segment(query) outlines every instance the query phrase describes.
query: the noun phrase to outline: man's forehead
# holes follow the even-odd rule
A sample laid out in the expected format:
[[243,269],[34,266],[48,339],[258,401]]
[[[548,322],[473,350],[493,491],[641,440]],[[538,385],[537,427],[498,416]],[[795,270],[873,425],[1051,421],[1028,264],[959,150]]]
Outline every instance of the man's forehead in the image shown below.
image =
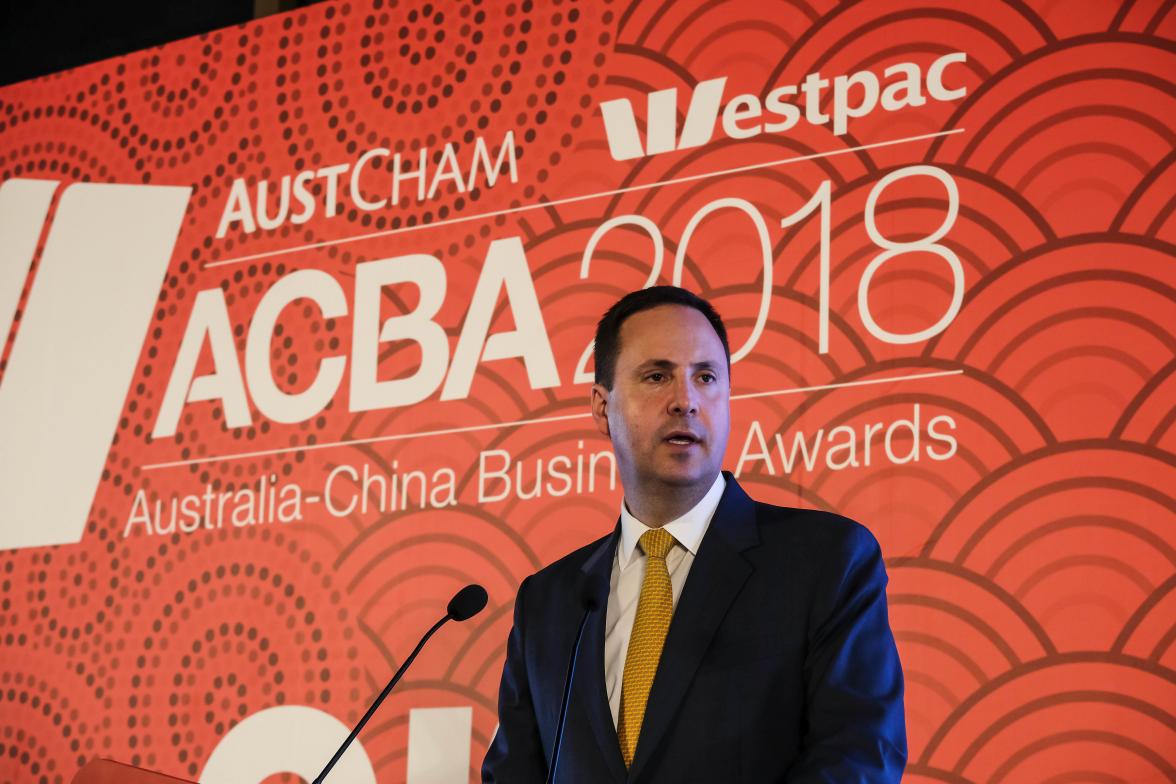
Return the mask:
[[705,315],[696,309],[685,305],[667,304],[641,311],[629,317],[620,327],[620,358],[627,364],[638,364],[651,361],[676,364],[725,363],[725,352],[717,333]]

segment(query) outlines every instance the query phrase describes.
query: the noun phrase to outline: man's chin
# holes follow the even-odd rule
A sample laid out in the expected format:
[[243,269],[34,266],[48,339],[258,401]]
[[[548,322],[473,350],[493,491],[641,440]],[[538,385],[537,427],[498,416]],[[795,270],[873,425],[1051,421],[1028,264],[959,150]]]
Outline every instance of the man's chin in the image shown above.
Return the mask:
[[701,468],[687,471],[663,471],[657,477],[662,484],[672,487],[687,488],[696,487],[704,483],[708,484],[713,482],[714,476],[712,472]]

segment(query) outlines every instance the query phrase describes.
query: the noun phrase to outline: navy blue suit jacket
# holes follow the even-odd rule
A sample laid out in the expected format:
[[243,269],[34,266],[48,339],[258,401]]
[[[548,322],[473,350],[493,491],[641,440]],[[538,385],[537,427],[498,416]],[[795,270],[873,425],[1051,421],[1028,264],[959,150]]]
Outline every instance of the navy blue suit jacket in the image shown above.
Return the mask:
[[[879,546],[866,527],[831,513],[770,506],[752,501],[728,473],[726,489],[698,551],[676,607],[651,692],[633,763],[628,772],[624,766],[605,691],[603,657],[604,609],[594,612],[585,631],[561,753],[558,784],[786,782],[898,782],[906,761],[902,671],[887,616],[885,589],[887,580]],[[500,726],[483,763],[483,783],[526,784],[544,782],[570,653],[581,616],[579,588],[585,572],[610,577],[620,526],[612,534],[576,551],[525,580],[519,589],[499,697]]]

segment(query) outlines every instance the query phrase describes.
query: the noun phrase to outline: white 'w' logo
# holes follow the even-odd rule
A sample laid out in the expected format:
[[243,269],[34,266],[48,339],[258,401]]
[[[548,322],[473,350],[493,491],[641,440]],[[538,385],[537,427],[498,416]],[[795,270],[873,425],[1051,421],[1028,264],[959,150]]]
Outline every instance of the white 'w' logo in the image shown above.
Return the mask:
[[[61,196],[0,385],[0,549],[79,542],[158,295],[192,189],[185,187],[139,186],[79,183],[68,186]],[[12,179],[0,184],[0,339],[8,335],[58,181]]]
[[712,139],[727,77],[723,77],[699,82],[691,96],[681,135],[677,139],[677,88],[671,88],[650,93],[647,102],[647,141],[643,150],[632,104],[628,99],[619,99],[602,102],[600,106],[611,155],[615,160],[622,161],[672,151],[702,146]]

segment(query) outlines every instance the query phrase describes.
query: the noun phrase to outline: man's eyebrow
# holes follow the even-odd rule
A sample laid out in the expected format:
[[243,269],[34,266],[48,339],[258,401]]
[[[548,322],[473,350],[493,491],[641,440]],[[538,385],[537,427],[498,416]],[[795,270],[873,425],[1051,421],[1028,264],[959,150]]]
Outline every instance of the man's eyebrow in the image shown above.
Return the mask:
[[[638,371],[642,371],[655,368],[670,370],[679,367],[678,363],[668,359],[654,358],[643,361],[637,367]],[[704,360],[690,364],[692,370],[714,370],[718,368],[719,364],[712,360]]]
[[639,369],[655,368],[664,369],[672,369],[677,367],[677,364],[671,360],[667,359],[652,358],[644,361],[638,365]]

